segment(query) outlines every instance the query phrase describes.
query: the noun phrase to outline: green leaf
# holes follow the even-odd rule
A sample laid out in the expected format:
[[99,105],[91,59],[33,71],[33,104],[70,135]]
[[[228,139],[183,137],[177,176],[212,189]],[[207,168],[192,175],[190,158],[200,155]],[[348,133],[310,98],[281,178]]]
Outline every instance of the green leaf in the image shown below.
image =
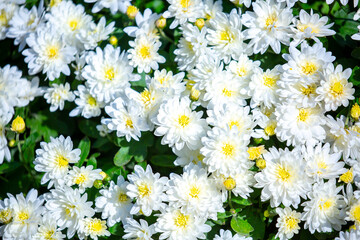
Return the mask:
[[249,235],[250,232],[254,231],[254,228],[246,221],[248,220],[244,220],[239,217],[233,217],[231,220],[230,224],[233,230],[240,234],[245,235]]
[[6,162],[0,165],[0,174],[2,174],[10,172],[15,170],[22,165],[18,162]]
[[88,137],[84,137],[80,142],[78,148],[81,150],[80,159],[75,165],[75,166],[80,167],[82,166],[85,160],[88,156],[90,151],[90,141]]
[[119,236],[123,236],[124,235],[123,226],[122,228],[122,223],[116,223],[115,225],[109,228],[109,232],[113,235]]
[[240,205],[248,206],[253,204],[252,203],[249,199],[245,199],[240,197],[234,197],[236,198],[232,198],[232,201]]
[[80,120],[78,125],[81,132],[85,134],[87,136],[94,138],[98,138],[99,136],[98,130],[96,129],[97,123],[93,121],[87,119],[84,119]]
[[176,156],[172,155],[155,155],[157,156],[153,156],[150,160],[151,163],[157,166],[163,167],[167,167],[171,168],[175,167],[174,162],[174,161],[176,158]]
[[114,163],[115,165],[120,167],[125,165],[130,161],[133,156],[129,154],[130,147],[121,147],[116,154],[114,158]]
[[87,162],[87,166],[88,166],[92,165],[95,170],[97,167],[97,162],[96,158],[92,156],[92,157],[89,158]]
[[360,67],[358,66],[357,66],[353,69],[352,74],[349,79],[349,82],[353,83],[354,86],[359,86],[360,84]]
[[27,138],[22,146],[23,155],[26,162],[31,163],[34,161],[34,157],[35,149],[36,142],[40,140],[40,135],[36,132],[32,134]]

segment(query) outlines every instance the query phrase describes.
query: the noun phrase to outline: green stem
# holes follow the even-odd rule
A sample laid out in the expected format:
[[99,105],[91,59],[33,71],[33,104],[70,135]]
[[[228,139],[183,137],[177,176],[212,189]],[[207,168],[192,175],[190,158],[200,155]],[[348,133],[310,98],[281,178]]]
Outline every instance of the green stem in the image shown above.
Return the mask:
[[176,43],[172,40],[174,39],[169,38],[162,29],[159,29],[160,35],[168,41],[174,44]]
[[27,171],[31,176],[35,183],[35,186],[38,187],[38,182],[37,182],[35,177],[33,173],[26,162],[25,161],[23,157],[22,149],[21,148],[21,143],[24,142],[19,140],[20,138],[20,134],[17,133],[16,136],[16,140],[19,153],[19,157],[20,161],[23,165]]

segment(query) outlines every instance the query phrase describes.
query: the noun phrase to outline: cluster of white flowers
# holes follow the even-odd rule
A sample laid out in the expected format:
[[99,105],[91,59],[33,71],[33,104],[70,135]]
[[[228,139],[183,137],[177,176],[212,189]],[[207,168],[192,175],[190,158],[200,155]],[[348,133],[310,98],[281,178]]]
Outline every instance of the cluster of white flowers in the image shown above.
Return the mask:
[[[46,9],[42,4],[29,10],[22,0],[6,0],[0,3],[0,39],[13,38],[25,58],[30,74],[56,82],[47,88],[39,87],[39,77],[28,82],[16,67],[6,66],[0,69],[0,163],[11,158],[4,129],[13,117],[15,107],[25,106],[37,96],[43,96],[50,105],[50,112],[64,109],[65,100],[77,105],[68,115],[89,118],[103,115],[99,129],[103,135],[115,132],[118,137],[139,141],[143,131],[151,131],[177,156],[174,165],[183,167],[183,174],[170,173],[168,177],[153,172],[149,164],[145,169],[137,165],[127,177],[120,176],[101,189],[93,204],[85,191],[104,179],[106,174],[90,165],[78,167],[81,151],[74,148],[70,137],[51,138],[50,143],[42,142],[36,151],[35,170],[44,173],[40,183],[47,184],[50,192],[38,197],[36,190],[32,190],[25,196],[21,194],[0,201],[0,235],[5,239],[64,239],[63,229],[69,239],[76,234],[81,239],[111,235],[107,228],[122,222],[124,229],[124,239],[153,239],[155,234],[160,239],[204,239],[212,227],[206,221],[218,219],[218,213],[223,213],[232,194],[248,200],[255,187],[261,190],[260,200],[275,208],[278,232],[276,236],[281,240],[291,239],[303,227],[311,232],[325,233],[339,231],[339,239],[360,239],[360,107],[354,100],[355,89],[350,81],[352,70],[335,63],[336,58],[319,39],[336,34],[327,18],[311,11],[301,10],[298,16],[293,15],[293,7],[298,0],[232,0],[236,4],[241,4],[250,9],[243,13],[235,8],[229,13],[223,12],[221,0],[168,0],[169,8],[162,14],[153,13],[149,8],[142,13],[127,0],[84,0],[89,3],[95,3],[91,12],[96,13],[108,7],[113,15],[119,11],[133,19],[134,24],[122,29],[131,39],[128,50],[122,50],[114,44],[99,46],[115,29],[115,23],[106,24],[104,16],[95,24],[92,16],[86,13],[83,5],[68,0],[54,1]],[[172,21],[169,28],[178,29],[181,36],[173,53],[179,72],[174,72],[162,65],[166,60],[160,50],[169,39],[164,31],[166,21]],[[282,54],[283,62],[268,69],[262,68],[261,57],[265,53]],[[251,239],[222,229],[214,239]],[[145,80],[145,87],[139,92],[132,88],[132,82]],[[63,77],[74,73],[78,84],[73,84]],[[349,223],[356,225],[350,232],[340,232]],[[154,223],[146,222],[149,216],[157,217]],[[334,114],[350,106],[344,115]],[[351,37],[360,41],[360,33]],[[341,4],[346,5],[348,0],[340,0]],[[270,144],[260,145],[269,139]],[[360,19],[360,12],[353,18]]]

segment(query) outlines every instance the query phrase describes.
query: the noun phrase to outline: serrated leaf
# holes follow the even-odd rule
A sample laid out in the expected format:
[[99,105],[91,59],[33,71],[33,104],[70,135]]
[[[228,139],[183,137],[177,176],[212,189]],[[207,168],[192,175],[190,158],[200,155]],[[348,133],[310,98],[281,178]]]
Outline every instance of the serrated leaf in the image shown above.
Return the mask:
[[90,145],[91,145],[90,141],[88,137],[86,137],[80,141],[78,148],[81,150],[80,159],[75,165],[75,166],[80,167],[82,166],[85,160],[88,156],[90,151]]
[[121,147],[116,154],[114,158],[114,164],[117,166],[123,166],[127,164],[131,160],[132,156],[132,155],[129,154],[130,147]]
[[231,220],[230,224],[233,230],[240,234],[245,235],[249,235],[250,233],[250,232],[254,231],[254,228],[246,221],[248,220],[244,220],[238,217],[233,217]]

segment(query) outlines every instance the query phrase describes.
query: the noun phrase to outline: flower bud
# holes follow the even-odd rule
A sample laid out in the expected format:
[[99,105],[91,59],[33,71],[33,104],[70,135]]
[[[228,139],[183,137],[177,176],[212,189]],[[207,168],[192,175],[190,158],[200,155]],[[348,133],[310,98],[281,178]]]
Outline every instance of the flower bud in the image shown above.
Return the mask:
[[263,169],[266,167],[266,161],[264,159],[260,158],[256,160],[256,166],[260,169],[262,170]]
[[134,19],[139,11],[139,10],[136,6],[130,5],[127,9],[126,13],[127,15],[130,19]]
[[198,18],[195,22],[195,24],[199,29],[200,30],[204,27],[205,23],[205,20],[202,18]]
[[19,116],[17,116],[13,121],[12,123],[11,130],[17,133],[19,133],[19,134],[24,132],[25,130],[25,123],[23,118]]
[[156,24],[155,22],[157,28],[162,29],[166,27],[166,20],[165,18],[161,16],[156,22]]
[[118,42],[118,41],[117,37],[113,36],[111,36],[109,40],[109,43],[114,46],[117,46]]

